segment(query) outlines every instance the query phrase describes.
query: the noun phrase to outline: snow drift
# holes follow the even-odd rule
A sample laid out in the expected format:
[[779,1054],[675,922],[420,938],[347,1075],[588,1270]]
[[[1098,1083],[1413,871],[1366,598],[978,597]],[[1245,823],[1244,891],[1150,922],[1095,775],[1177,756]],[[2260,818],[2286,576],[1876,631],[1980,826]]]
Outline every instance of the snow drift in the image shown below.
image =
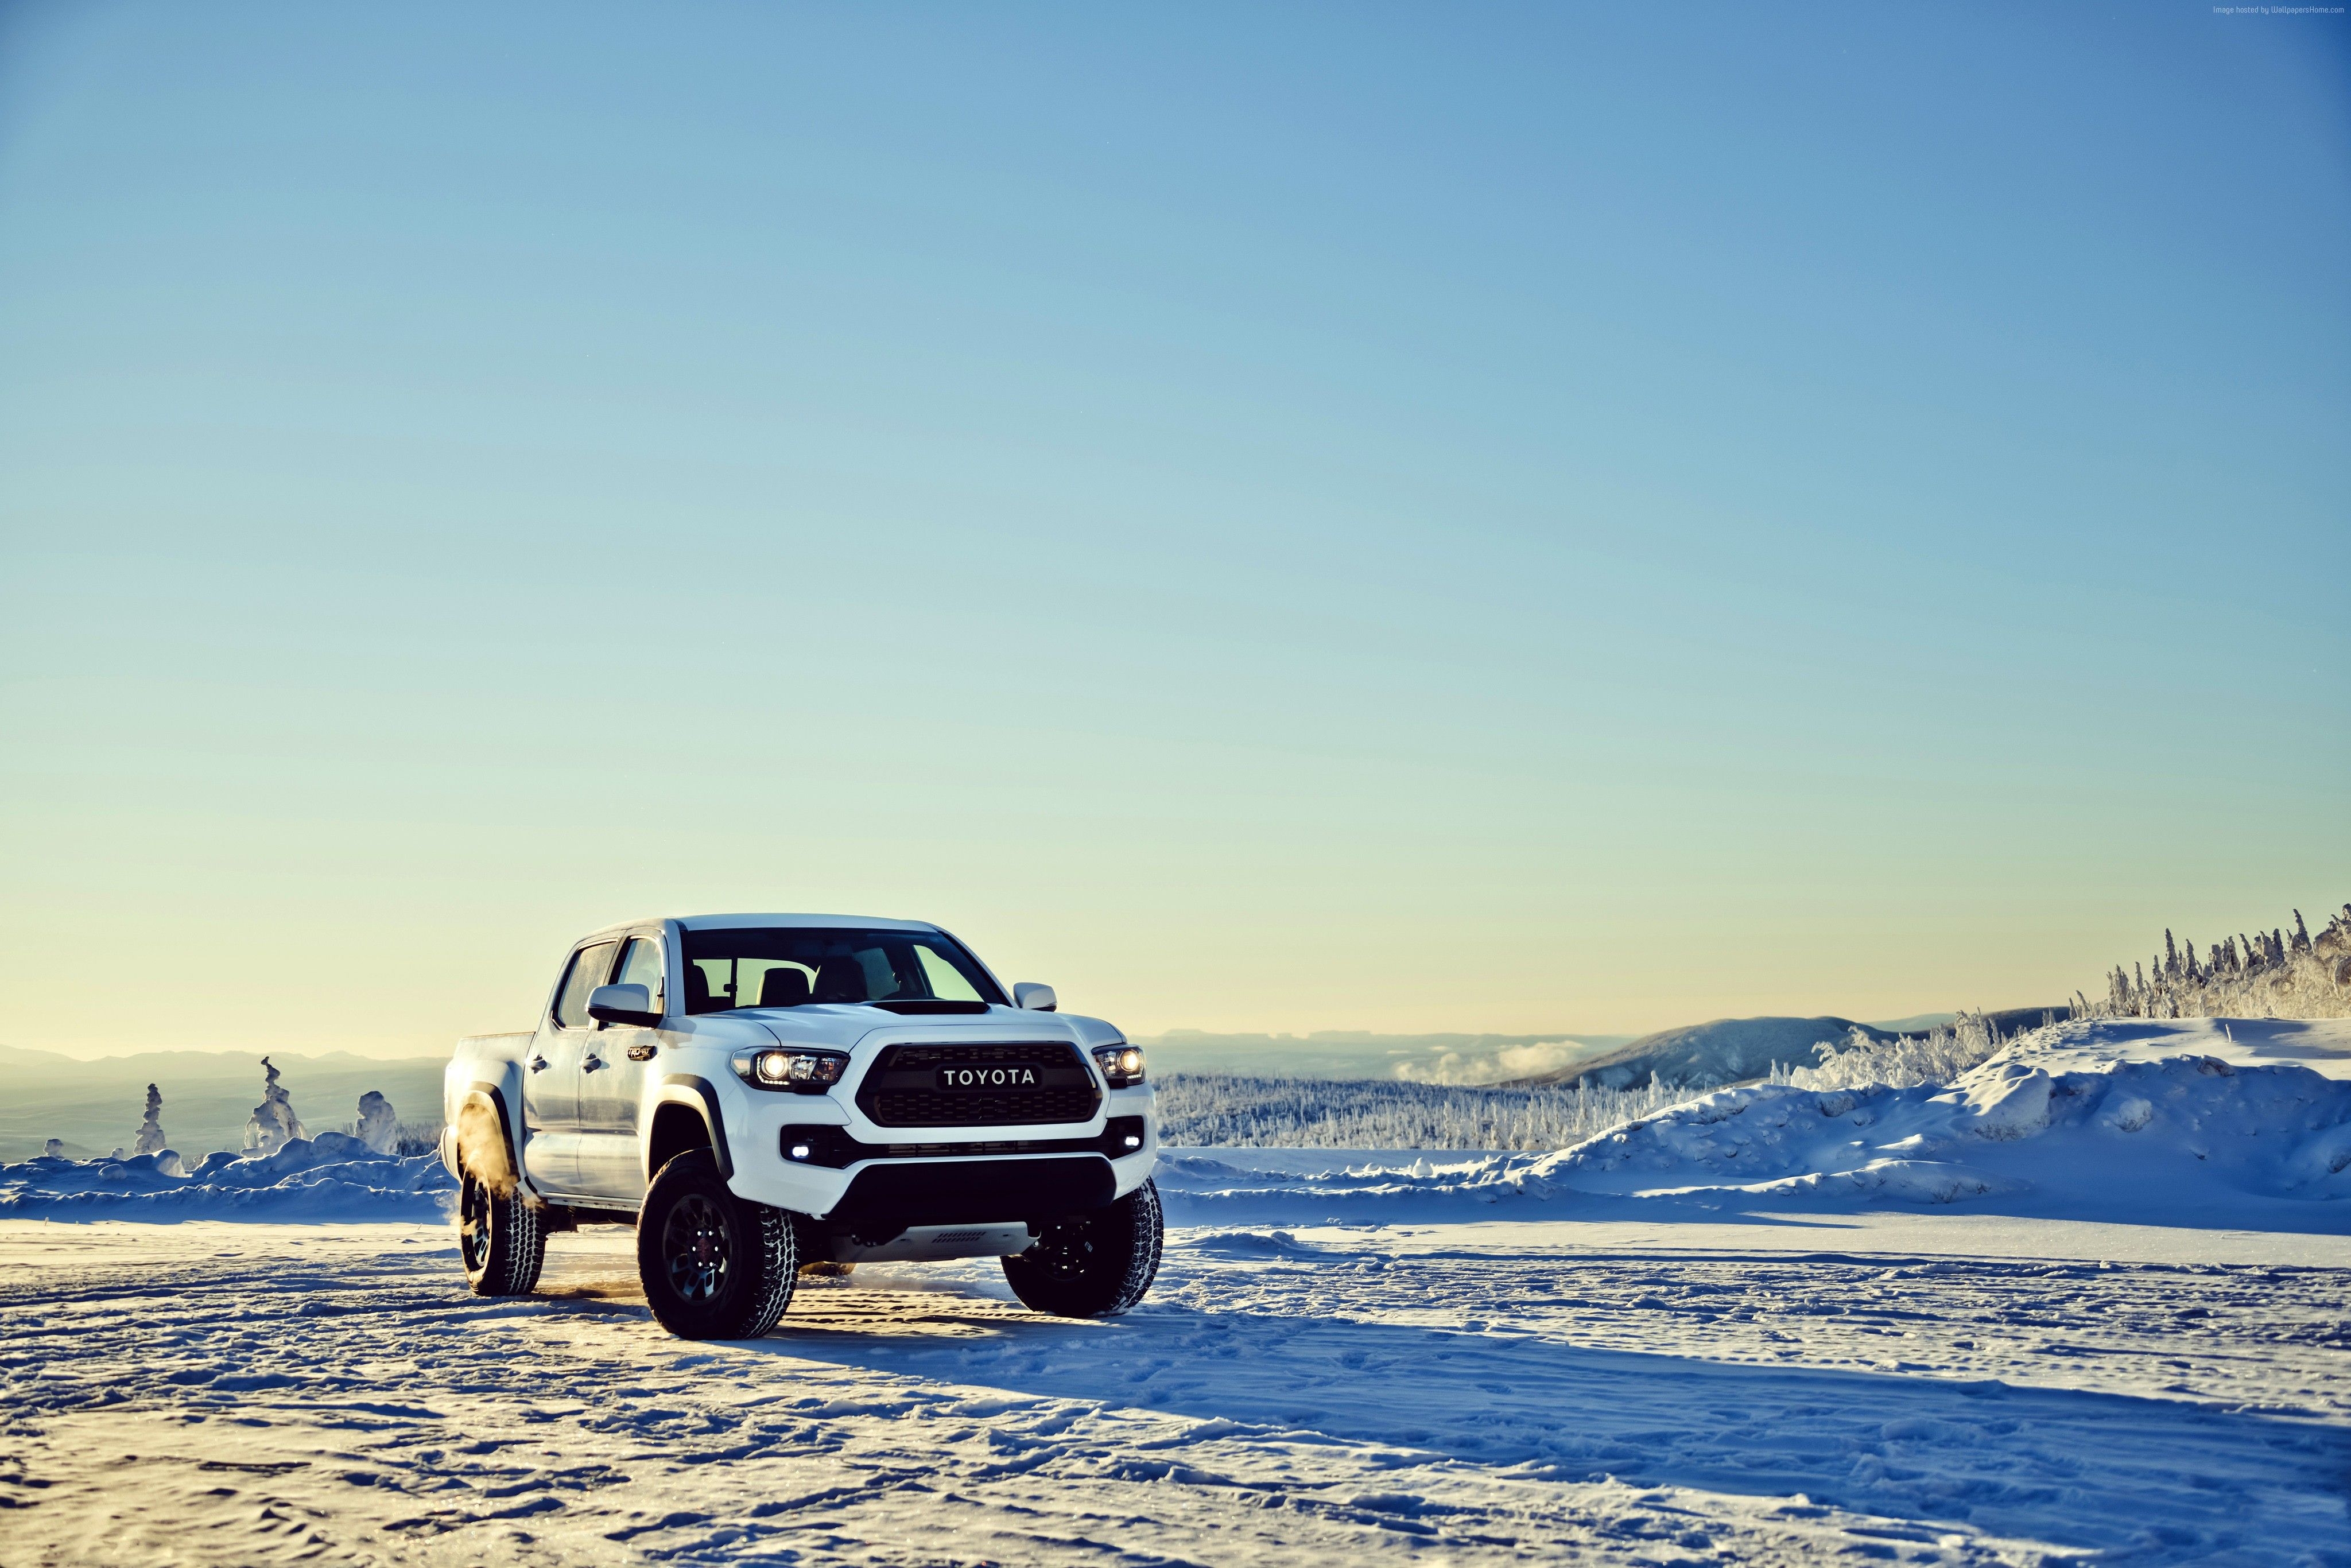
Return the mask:
[[2108,1054],[2164,1045],[2165,1036],[2110,1022],[2056,1026],[1947,1084],[1823,1090],[1768,1083],[1708,1092],[1552,1154],[1445,1156],[1375,1151],[1173,1150],[1159,1176],[1171,1218],[1180,1223],[1370,1223],[1453,1218],[1573,1218],[1632,1200],[1663,1218],[1673,1205],[1758,1211],[1978,1203],[2017,1213],[2153,1224],[2208,1223],[2351,1231],[2351,1207],[2324,1201],[2351,1196],[2351,1083],[2291,1062],[2240,1063],[2209,1052],[2137,1061]]
[[455,1183],[434,1155],[402,1157],[378,1153],[358,1137],[327,1132],[314,1138],[288,1140],[269,1155],[246,1156],[220,1151],[184,1171],[179,1155],[170,1150],[118,1160],[79,1161],[45,1156],[0,1166],[0,1218],[169,1222],[188,1219],[436,1221],[445,1218]]
[[2128,1197],[2157,1206],[2212,1197],[2215,1188],[2274,1198],[2334,1198],[2351,1194],[2351,1086],[2298,1066],[2239,1068],[2214,1057],[2179,1057],[2153,1062],[2118,1061],[2085,1071],[2053,1072],[2024,1060],[1988,1061],[1948,1086],[1822,1091],[1769,1084],[1718,1092],[1531,1164],[1528,1177],[1602,1192],[1676,1192],[1710,1188],[1795,1195],[1843,1190],[1939,1202],[1991,1193],[2046,1189],[2053,1196]]

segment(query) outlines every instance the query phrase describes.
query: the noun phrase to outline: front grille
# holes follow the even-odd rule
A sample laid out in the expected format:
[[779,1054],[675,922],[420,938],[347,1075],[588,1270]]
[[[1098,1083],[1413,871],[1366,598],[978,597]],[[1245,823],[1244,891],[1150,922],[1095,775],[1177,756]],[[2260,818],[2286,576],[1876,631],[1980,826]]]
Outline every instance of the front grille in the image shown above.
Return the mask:
[[[862,1081],[855,1097],[860,1107],[875,1124],[895,1127],[1005,1125],[1077,1123],[1091,1120],[1101,1105],[1101,1092],[1077,1049],[1065,1042],[886,1046]],[[936,1087],[939,1068],[1035,1068],[1039,1082],[1035,1086],[999,1090],[955,1092]]]

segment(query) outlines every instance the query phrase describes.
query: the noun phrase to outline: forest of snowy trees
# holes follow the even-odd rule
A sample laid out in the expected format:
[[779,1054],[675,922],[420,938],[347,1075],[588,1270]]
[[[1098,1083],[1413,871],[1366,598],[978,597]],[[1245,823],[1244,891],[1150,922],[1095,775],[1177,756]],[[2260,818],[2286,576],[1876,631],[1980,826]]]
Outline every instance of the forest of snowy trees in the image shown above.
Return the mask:
[[2075,1011],[2110,1016],[2160,1018],[2218,1017],[2327,1018],[2351,1016],[2351,904],[2347,904],[2314,938],[2309,932],[2300,911],[2294,911],[2292,927],[2229,936],[2199,956],[2195,941],[2176,941],[2172,931],[2165,931],[2163,949],[2146,963],[2116,967],[2108,975],[2107,996],[2098,1004],[2079,998]]
[[1343,1081],[1175,1072],[1158,1080],[1161,1134],[1165,1145],[1370,1149],[1544,1150],[1567,1147],[1633,1118],[1653,1113],[1687,1097],[1689,1091],[1662,1083],[1619,1090],[1590,1085],[1514,1088],[1448,1086],[1393,1080]]
[[[1880,1041],[1856,1027],[1846,1043],[1824,1042],[1813,1046],[1817,1064],[1775,1063],[1767,1081],[1807,1089],[1835,1090],[1882,1084],[1896,1088],[1949,1082],[1999,1052],[2012,1036],[2004,1034],[1993,1017],[1962,1011],[1949,1024],[1938,1026],[1921,1035]],[[2055,1022],[2054,1015],[2043,1015],[2044,1022]]]

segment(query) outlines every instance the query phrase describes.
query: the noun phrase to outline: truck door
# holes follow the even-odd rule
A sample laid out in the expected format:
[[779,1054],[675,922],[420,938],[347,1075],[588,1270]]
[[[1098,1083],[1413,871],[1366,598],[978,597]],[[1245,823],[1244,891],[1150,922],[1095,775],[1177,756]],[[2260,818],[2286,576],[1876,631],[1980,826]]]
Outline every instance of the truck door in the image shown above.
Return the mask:
[[[585,1038],[580,1070],[579,1191],[583,1195],[635,1202],[643,1199],[646,1184],[641,1155],[640,1115],[648,1072],[658,1070],[658,1054],[665,1040],[675,1039],[658,1029],[607,1022]],[[653,999],[653,1010],[669,1015],[662,934],[658,928],[629,936],[611,984],[643,984]]]
[[608,977],[620,946],[616,938],[584,946],[573,955],[524,1063],[525,1167],[536,1187],[558,1196],[578,1192],[579,1097],[581,1062],[595,1026],[586,1010],[590,994]]

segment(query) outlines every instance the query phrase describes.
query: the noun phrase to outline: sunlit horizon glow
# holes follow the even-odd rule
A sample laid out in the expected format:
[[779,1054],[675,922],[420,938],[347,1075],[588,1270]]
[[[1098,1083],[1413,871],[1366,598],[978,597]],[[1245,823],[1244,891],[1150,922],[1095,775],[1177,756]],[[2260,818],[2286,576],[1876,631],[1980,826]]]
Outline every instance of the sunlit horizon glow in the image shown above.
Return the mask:
[[1134,1030],[1611,1033],[1760,1013],[1873,1017],[2053,1003],[2177,933],[2204,944],[2350,898],[2351,66],[2343,18],[1919,7],[1007,10],[180,7],[15,6],[0,31],[0,1043],[82,1054],[173,1047],[431,1054],[458,1033],[527,1027],[570,938],[618,918],[731,909],[832,910],[939,921],[991,964]]

